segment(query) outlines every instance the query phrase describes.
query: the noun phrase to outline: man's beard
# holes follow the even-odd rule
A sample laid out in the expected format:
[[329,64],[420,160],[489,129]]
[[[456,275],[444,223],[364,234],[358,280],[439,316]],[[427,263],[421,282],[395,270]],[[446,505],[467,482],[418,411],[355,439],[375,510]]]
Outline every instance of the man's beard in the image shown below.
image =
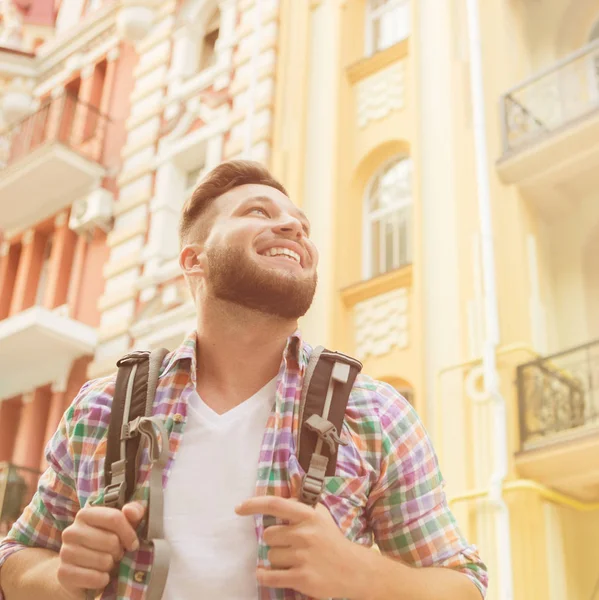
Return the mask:
[[216,298],[267,314],[287,319],[297,319],[305,314],[312,303],[316,288],[317,276],[303,277],[278,269],[269,269],[258,265],[240,248],[212,247],[207,252],[209,274],[208,285]]

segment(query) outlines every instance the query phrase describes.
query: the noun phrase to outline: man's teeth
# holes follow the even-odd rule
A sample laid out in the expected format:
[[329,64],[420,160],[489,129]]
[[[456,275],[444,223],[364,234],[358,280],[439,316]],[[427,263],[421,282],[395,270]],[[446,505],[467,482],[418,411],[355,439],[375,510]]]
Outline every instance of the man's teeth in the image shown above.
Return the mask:
[[286,256],[294,260],[300,264],[300,256],[295,252],[289,249],[285,248],[271,248],[264,252],[263,255],[272,257],[280,255]]

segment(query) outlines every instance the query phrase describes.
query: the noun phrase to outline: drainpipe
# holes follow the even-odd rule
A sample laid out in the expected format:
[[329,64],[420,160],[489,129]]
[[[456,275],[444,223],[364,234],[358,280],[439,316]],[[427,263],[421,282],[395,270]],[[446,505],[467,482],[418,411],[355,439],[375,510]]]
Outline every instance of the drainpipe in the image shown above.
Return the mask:
[[503,486],[507,473],[507,450],[506,403],[500,392],[499,379],[496,363],[496,351],[499,340],[499,319],[497,303],[495,266],[486,131],[485,110],[478,0],[467,0],[469,50],[471,75],[471,98],[472,102],[476,176],[481,246],[485,324],[485,339],[483,349],[483,375],[486,400],[492,403],[494,429],[494,450],[493,471],[489,483],[489,497],[496,509],[495,530],[497,550],[499,598],[503,600],[513,600],[513,583],[509,512],[503,497]]
[[244,149],[243,154],[245,159],[251,160],[254,132],[254,121],[256,106],[256,95],[258,75],[258,66],[260,51],[260,46],[262,31],[262,0],[256,0],[254,8],[253,38],[252,51],[250,62],[249,77],[248,101],[245,126],[245,132]]

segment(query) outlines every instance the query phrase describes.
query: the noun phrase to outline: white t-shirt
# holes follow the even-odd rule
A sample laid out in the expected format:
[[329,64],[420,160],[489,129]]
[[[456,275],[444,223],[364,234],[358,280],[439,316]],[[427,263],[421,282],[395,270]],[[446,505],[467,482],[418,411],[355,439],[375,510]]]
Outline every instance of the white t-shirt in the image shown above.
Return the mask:
[[171,562],[163,600],[258,600],[256,579],[257,547],[254,519],[250,517],[239,517],[234,511],[235,507],[244,500],[255,495],[258,461],[266,424],[275,400],[276,378],[250,398],[222,415],[218,415],[195,394],[189,400],[187,420],[181,444],[165,490],[165,536],[172,548]]

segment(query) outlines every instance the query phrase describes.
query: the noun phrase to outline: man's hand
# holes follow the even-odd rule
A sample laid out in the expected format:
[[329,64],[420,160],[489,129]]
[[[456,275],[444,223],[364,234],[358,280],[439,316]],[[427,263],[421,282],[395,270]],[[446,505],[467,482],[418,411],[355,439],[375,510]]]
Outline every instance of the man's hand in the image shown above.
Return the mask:
[[140,546],[135,530],[144,516],[144,507],[139,503],[135,502],[124,506],[122,511],[112,508],[88,506],[78,511],[73,524],[65,529],[62,535],[62,544],[59,555],[60,563],[57,574],[59,582],[72,599],[84,598],[86,589],[104,589],[110,580],[110,574],[123,557],[125,551],[134,551]]
[[287,525],[275,525],[267,528],[264,534],[264,540],[270,547],[268,559],[271,564],[271,569],[258,568],[257,577],[260,584],[267,587],[292,589],[305,595],[316,598],[342,597],[347,598],[357,597],[356,592],[365,585],[360,567],[360,551],[365,550],[345,538],[327,509],[320,504],[312,508],[293,499],[267,496],[249,499],[236,508],[237,515],[246,516],[257,514],[270,515],[286,521]]

